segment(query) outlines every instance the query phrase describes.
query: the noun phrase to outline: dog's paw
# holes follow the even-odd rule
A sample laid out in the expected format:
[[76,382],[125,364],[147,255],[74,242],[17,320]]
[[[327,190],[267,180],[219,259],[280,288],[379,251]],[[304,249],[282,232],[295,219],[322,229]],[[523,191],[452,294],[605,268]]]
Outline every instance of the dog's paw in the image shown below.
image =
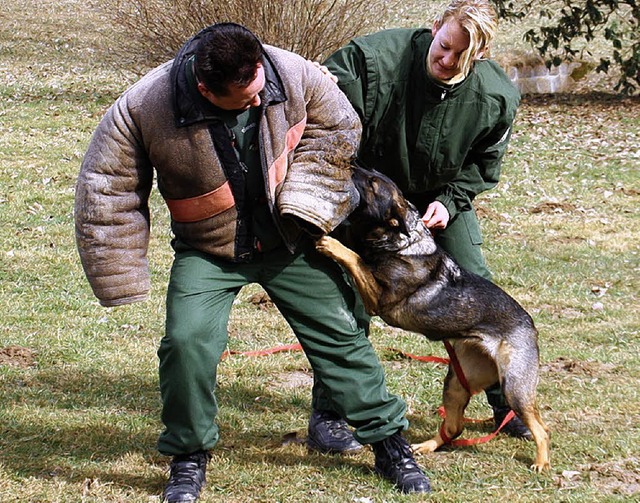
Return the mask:
[[332,238],[326,235],[321,237],[316,241],[316,250],[322,252],[330,246]]
[[333,258],[335,257],[335,253],[336,245],[340,243],[333,238],[328,236],[324,236],[316,241],[316,250],[322,254],[328,257]]
[[548,462],[543,462],[539,463],[537,462],[533,464],[532,464],[530,468],[533,471],[537,473],[541,473],[550,471],[550,463]]
[[414,453],[419,454],[425,454],[434,452],[439,446],[435,439],[433,439],[417,444],[412,444],[411,447]]

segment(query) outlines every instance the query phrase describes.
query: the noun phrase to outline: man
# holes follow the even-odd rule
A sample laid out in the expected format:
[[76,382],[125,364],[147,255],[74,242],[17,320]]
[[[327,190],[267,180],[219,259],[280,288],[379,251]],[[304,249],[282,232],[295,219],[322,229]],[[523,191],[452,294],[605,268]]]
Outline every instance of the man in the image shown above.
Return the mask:
[[158,349],[163,431],[157,444],[161,453],[172,456],[170,477],[163,496],[167,502],[196,501],[205,482],[206,466],[220,433],[214,420],[219,409],[215,395],[217,365],[227,344],[227,323],[232,303],[242,286],[255,281],[263,286],[292,327],[327,395],[331,407],[352,425],[359,442],[373,444],[376,471],[405,492],[429,492],[429,481],[416,463],[400,432],[407,427],[403,400],[387,392],[382,367],[353,310],[355,298],[338,266],[315,251],[313,237],[331,231],[356,204],[348,166],[360,138],[360,121],[341,91],[316,68],[297,55],[262,44],[248,29],[232,23],[220,23],[202,31],[184,45],[174,60],[156,68],[125,92],[107,112],[92,138],[81,167],[76,196],[76,237],[83,266],[96,297],[107,307],[144,300],[150,287],[146,256],[149,237],[149,197],[155,167],[159,189],[170,210],[175,254],[167,292],[166,332]]
[[[480,249],[482,243],[480,228],[473,206],[474,196],[498,184],[502,158],[506,150],[519,101],[519,93],[498,65],[484,58],[494,37],[497,26],[496,13],[488,0],[454,0],[435,21],[432,29],[400,29],[388,30],[355,39],[329,57],[325,64],[361,118],[364,130],[357,157],[366,165],[385,173],[397,183],[407,198],[423,212],[426,225],[434,231],[436,241],[464,267],[480,276],[492,279]],[[335,415],[322,410],[313,410],[309,425],[310,447],[330,452],[346,452],[359,448],[345,422]],[[502,423],[509,410],[499,386],[487,391],[487,398],[493,408],[496,427]],[[516,437],[531,438],[531,433],[516,416],[502,430]],[[316,395],[323,395],[322,385],[318,382],[313,390]]]

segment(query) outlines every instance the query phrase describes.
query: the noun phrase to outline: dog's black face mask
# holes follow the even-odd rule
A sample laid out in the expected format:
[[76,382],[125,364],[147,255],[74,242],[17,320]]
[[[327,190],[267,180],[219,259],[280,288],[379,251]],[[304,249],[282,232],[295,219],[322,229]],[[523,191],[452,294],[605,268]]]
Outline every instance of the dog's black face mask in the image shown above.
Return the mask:
[[410,233],[407,224],[407,215],[410,210],[409,203],[404,199],[400,190],[388,177],[374,170],[368,170],[355,165],[353,175],[353,180],[360,196],[360,205],[349,218],[354,225],[367,230],[366,234],[362,238],[376,247],[388,249],[399,249],[405,246]]

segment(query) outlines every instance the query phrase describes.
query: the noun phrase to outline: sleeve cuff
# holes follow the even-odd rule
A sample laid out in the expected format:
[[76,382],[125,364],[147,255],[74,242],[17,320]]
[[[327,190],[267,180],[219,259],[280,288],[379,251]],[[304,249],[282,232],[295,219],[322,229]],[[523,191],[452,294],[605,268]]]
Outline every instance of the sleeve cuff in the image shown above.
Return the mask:
[[444,195],[439,195],[435,199],[443,204],[447,210],[449,214],[449,218],[452,219],[457,215],[458,211],[454,201],[450,196]]
[[146,301],[148,297],[148,294],[142,294],[123,298],[113,299],[99,299],[100,305],[104,307],[116,307],[125,305],[139,302]]

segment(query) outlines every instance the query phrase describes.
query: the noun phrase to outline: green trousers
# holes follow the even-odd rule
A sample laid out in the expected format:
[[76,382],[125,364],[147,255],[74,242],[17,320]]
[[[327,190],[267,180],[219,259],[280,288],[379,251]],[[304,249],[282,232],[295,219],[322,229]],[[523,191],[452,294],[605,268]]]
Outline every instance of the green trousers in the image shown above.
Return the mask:
[[406,405],[400,398],[388,392],[382,367],[366,335],[366,324],[353,314],[357,298],[342,271],[334,262],[316,252],[311,244],[303,251],[292,255],[282,248],[260,255],[252,263],[236,264],[220,260],[177,243],[167,293],[166,331],[158,350],[160,387],[163,407],[162,418],[165,428],[158,441],[158,449],[162,454],[173,455],[211,449],[219,439],[219,429],[215,422],[218,406],[215,395],[217,366],[228,341],[227,326],[233,302],[242,287],[250,283],[258,283],[263,287],[291,327],[303,348],[323,391],[322,404],[344,417],[355,429],[355,436],[361,443],[373,443],[409,426],[405,417]]
[[472,272],[488,280],[492,281],[492,275],[488,269],[481,250],[482,240],[482,236],[480,226],[475,211],[466,211],[457,214],[455,218],[451,221],[445,229],[434,231],[434,238],[436,243],[455,259],[458,264],[467,270]]

